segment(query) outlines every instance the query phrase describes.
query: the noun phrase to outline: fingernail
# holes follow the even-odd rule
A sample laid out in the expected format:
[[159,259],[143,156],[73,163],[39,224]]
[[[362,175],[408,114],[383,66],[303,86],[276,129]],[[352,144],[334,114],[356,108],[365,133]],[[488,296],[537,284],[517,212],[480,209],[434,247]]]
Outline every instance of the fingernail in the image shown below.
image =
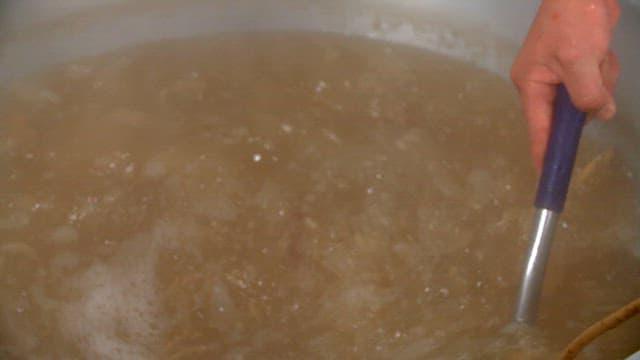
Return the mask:
[[615,115],[616,111],[616,107],[615,103],[611,102],[609,102],[602,108],[597,112],[596,117],[599,119],[604,120],[608,120],[612,118]]

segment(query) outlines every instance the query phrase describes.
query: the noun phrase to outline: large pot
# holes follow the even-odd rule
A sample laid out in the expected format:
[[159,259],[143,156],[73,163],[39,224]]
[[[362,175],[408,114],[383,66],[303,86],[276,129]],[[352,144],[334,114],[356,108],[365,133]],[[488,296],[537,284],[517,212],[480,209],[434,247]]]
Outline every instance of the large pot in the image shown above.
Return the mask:
[[[537,8],[537,2],[505,0],[479,0],[471,2],[457,2],[437,0],[331,0],[324,1],[298,0],[254,0],[189,1],[167,0],[154,1],[100,0],[81,1],[65,0],[25,0],[0,3],[0,84],[37,72],[54,64],[62,63],[85,56],[101,54],[123,47],[168,38],[179,38],[212,33],[240,31],[297,30],[325,31],[364,36],[430,49],[477,65],[507,78],[510,66]],[[634,66],[640,62],[640,3],[622,0],[622,15],[613,45],[620,58],[622,69],[617,95],[619,114],[616,121],[605,125],[596,123],[586,129],[586,135],[620,149],[633,173],[640,173],[640,157],[635,147],[640,139],[640,122],[636,119],[640,106],[636,98],[640,90],[640,76]],[[640,241],[632,250],[640,258]]]

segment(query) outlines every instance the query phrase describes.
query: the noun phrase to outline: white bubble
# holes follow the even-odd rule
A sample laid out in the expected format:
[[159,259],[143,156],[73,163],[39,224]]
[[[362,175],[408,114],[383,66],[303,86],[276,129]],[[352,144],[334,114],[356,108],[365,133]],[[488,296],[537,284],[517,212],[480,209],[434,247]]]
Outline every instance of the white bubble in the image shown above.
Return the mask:
[[319,94],[327,88],[327,84],[325,81],[321,80],[317,83],[315,90],[316,94]]

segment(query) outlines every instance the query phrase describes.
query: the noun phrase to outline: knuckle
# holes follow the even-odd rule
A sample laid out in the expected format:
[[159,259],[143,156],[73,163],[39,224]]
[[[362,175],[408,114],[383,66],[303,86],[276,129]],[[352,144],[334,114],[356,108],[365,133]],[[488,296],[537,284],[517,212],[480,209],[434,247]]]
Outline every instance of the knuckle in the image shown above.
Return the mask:
[[584,57],[583,53],[574,48],[570,48],[566,49],[560,50],[557,53],[557,58],[560,63],[565,66],[571,66],[576,64],[580,62]]
[[511,80],[518,90],[522,93],[528,92],[532,82],[532,78],[534,78],[535,70],[528,66],[522,64],[517,61],[512,67],[510,72],[510,76]]

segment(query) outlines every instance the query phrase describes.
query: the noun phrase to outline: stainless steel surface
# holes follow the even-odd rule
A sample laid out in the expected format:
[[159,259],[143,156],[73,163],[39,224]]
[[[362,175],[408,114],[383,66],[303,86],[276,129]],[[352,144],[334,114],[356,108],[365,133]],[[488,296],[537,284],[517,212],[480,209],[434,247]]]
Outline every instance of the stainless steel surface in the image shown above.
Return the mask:
[[515,316],[515,320],[519,322],[532,323],[535,319],[539,300],[541,295],[545,271],[548,258],[558,217],[558,214],[550,210],[544,209],[536,209],[530,247],[524,269],[522,279]]
[[629,356],[626,360],[640,360],[640,349],[639,351]]

